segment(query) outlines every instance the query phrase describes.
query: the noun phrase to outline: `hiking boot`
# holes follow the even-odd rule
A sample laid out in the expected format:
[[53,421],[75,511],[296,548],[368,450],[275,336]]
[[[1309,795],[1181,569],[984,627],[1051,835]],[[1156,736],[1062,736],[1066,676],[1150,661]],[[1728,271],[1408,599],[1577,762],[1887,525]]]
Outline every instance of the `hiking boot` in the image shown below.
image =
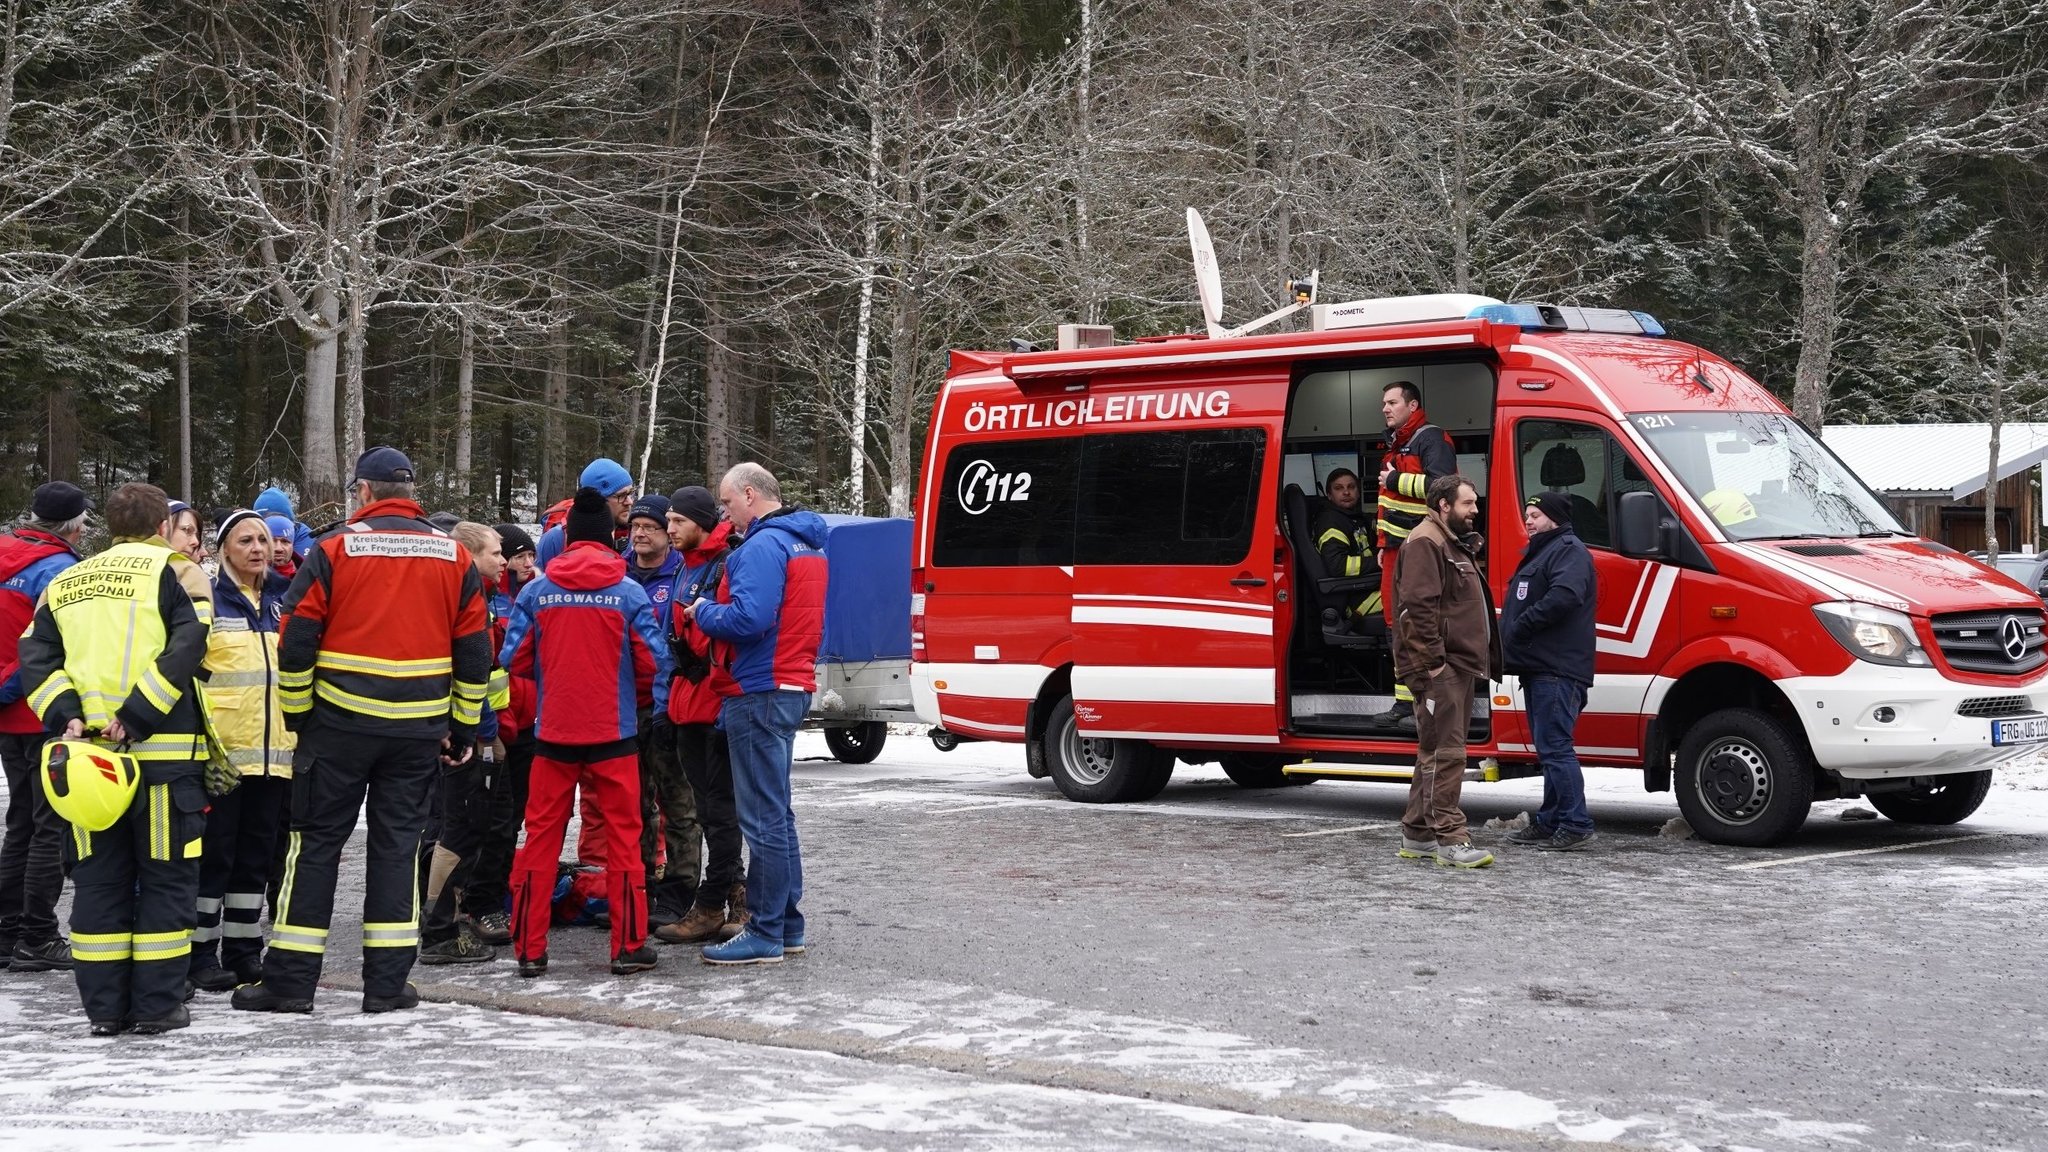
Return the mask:
[[193,972],[190,976],[190,982],[200,990],[216,993],[231,991],[242,982],[235,973],[218,966],[213,966]]
[[722,931],[725,925],[725,911],[719,906],[706,907],[701,905],[692,908],[687,915],[675,922],[663,925],[655,930],[652,937],[664,943],[677,944],[699,944],[715,942],[727,938]]
[[650,970],[658,966],[659,960],[657,952],[652,948],[644,944],[638,948],[618,953],[611,962],[610,971],[616,975],[626,975]]
[[1423,860],[1433,858],[1439,847],[1435,840],[1413,840],[1403,835],[1397,854],[1398,858],[1406,860]]
[[745,928],[728,941],[706,947],[701,954],[705,964],[726,966],[781,963],[786,951],[780,941],[770,941],[754,933],[750,928]]
[[233,992],[231,1005],[235,1010],[302,1014],[311,1012],[313,1008],[313,998],[294,998],[281,996],[263,982],[237,987]]
[[74,967],[68,942],[60,936],[43,942],[32,944],[26,941],[18,941],[10,952],[11,969],[18,972],[69,971]]
[[509,920],[509,914],[502,912],[491,912],[474,919],[474,929],[476,937],[483,944],[496,946],[509,944],[513,941]]
[[1540,845],[1552,838],[1553,832],[1534,823],[1512,832],[1505,838],[1511,843],[1521,845]]
[[94,1037],[112,1037],[117,1036],[129,1030],[131,1026],[130,1022],[125,1020],[114,1020],[112,1021],[91,1021],[89,1029],[89,1034]]
[[166,1016],[154,1019],[134,1021],[132,1029],[137,1035],[156,1035],[188,1027],[191,1022],[189,1010],[181,1002]]
[[1484,868],[1494,863],[1494,854],[1467,843],[1450,844],[1438,843],[1434,855],[1435,862],[1443,866],[1468,869]]
[[538,957],[530,959],[519,959],[517,963],[518,975],[523,978],[536,978],[546,974],[548,967],[548,956],[544,953]]
[[361,1001],[361,1011],[368,1014],[374,1014],[416,1008],[422,1000],[415,986],[407,982],[398,994],[391,996],[377,996],[366,993]]
[[1595,838],[1595,832],[1575,832],[1559,829],[1551,837],[1536,846],[1539,850],[1556,852],[1580,850]]
[[738,936],[750,919],[746,901],[746,891],[743,883],[735,883],[728,891],[725,921],[720,930],[720,940],[730,940]]
[[262,982],[263,977],[263,968],[260,960],[231,966],[237,985]]
[[427,965],[466,964],[490,962],[496,958],[496,950],[474,933],[466,930],[466,926],[458,926],[457,931],[446,939],[420,946],[417,962]]

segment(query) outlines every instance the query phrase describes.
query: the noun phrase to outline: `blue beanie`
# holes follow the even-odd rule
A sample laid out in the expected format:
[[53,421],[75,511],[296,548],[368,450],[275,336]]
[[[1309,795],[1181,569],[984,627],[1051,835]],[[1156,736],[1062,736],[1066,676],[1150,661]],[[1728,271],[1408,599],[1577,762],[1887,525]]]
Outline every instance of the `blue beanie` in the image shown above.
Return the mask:
[[265,489],[255,500],[252,506],[254,510],[270,515],[279,515],[289,519],[294,516],[292,501],[280,488],[273,486]]
[[274,540],[282,540],[288,543],[294,542],[295,534],[295,524],[291,519],[278,515],[269,515],[265,517],[265,522]]
[[607,458],[601,458],[591,462],[582,472],[579,479],[579,488],[595,488],[603,497],[609,497],[632,487],[631,475],[624,466]]

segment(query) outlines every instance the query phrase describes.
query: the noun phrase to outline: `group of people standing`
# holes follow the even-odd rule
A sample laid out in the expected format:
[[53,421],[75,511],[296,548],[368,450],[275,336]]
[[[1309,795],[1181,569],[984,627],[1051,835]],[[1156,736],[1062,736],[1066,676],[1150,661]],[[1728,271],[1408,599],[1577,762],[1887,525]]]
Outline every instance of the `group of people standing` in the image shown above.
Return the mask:
[[[782,502],[778,481],[757,463],[734,466],[717,485],[637,497],[622,465],[594,460],[537,543],[523,528],[426,516],[405,454],[379,446],[356,461],[348,517],[320,534],[296,521],[281,491],[219,515],[208,538],[196,512],[147,484],[123,484],[107,500],[108,549],[80,558],[91,501],[61,481],[37,489],[28,520],[0,538],[0,752],[8,782],[7,836],[0,848],[0,960],[17,971],[73,970],[93,1035],[184,1028],[196,990],[230,991],[237,1010],[310,1012],[325,960],[342,848],[366,818],[362,1009],[374,1013],[416,1006],[412,964],[488,963],[509,943],[522,977],[545,974],[558,889],[596,863],[609,908],[611,972],[633,974],[658,965],[650,940],[699,945],[709,965],[773,963],[806,949],[800,852],[790,800],[790,746],[812,692],[825,586],[823,519]],[[105,828],[65,821],[57,799],[104,785],[74,757],[41,766],[48,741],[79,741],[102,764],[130,757],[138,782]],[[579,791],[582,834],[575,865],[559,860]],[[67,943],[54,914],[66,872],[75,886]]]
[[1484,571],[1478,488],[1459,472],[1450,436],[1427,420],[1416,384],[1396,380],[1383,389],[1382,411],[1389,431],[1378,477],[1376,515],[1367,515],[1357,473],[1334,468],[1324,479],[1324,508],[1312,534],[1326,573],[1355,577],[1377,568],[1381,588],[1348,606],[1354,623],[1382,615],[1391,636],[1395,688],[1393,708],[1375,718],[1385,728],[1414,734],[1418,752],[1398,857],[1478,869],[1494,864],[1494,854],[1473,844],[1460,803],[1473,698],[1477,687],[1514,673],[1523,687],[1532,740],[1544,774],[1544,801],[1527,826],[1510,834],[1509,841],[1551,851],[1578,850],[1595,838],[1572,736],[1594,680],[1596,581],[1591,555],[1574,531],[1570,498],[1551,490],[1528,494],[1521,519],[1530,540],[1497,613]]

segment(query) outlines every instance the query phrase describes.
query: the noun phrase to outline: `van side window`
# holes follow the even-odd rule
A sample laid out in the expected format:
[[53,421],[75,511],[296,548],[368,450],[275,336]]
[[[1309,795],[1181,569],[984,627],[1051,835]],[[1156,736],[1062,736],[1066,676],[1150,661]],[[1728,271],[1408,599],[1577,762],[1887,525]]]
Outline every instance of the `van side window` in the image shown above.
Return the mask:
[[1516,433],[1520,501],[1525,502],[1538,492],[1555,491],[1565,494],[1571,506],[1575,533],[1590,547],[1612,548],[1611,514],[1617,490],[1649,487],[1628,456],[1606,432],[1589,425],[1555,420],[1521,420]]
[[1257,495],[1263,468],[1265,431],[1238,428],[1194,431],[1111,434],[1088,436],[1081,458],[1080,510],[1075,527],[1075,563],[1083,565],[1224,565],[1242,562],[1249,553],[1258,507]]
[[938,567],[970,567],[1068,565],[1073,564],[1075,503],[1082,437],[1066,437],[963,444],[949,452],[938,497],[933,562]]

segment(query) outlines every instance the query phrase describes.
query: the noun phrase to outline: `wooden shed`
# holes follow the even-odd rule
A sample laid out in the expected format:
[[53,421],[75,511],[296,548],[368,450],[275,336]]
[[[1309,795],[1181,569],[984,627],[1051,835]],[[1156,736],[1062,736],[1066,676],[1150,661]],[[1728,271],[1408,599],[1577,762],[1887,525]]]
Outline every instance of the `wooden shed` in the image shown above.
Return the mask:
[[1967,552],[1985,550],[1984,514],[1987,489],[1994,501],[2000,552],[2038,552],[2044,543],[2041,468],[2048,459],[2048,423],[2012,423],[2001,426],[1999,461],[1993,485],[1989,458],[1990,426],[1979,424],[1830,425],[1822,432],[1825,443],[1872,488],[1887,498],[1909,530]]

